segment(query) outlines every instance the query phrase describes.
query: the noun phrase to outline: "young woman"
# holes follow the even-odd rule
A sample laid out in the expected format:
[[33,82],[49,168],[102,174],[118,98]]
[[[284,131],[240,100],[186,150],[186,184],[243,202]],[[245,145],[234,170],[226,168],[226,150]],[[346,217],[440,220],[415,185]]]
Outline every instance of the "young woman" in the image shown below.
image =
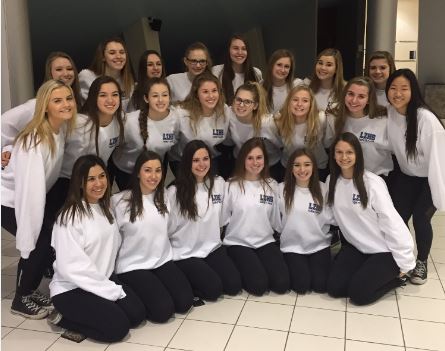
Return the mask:
[[278,112],[283,106],[287,96],[291,89],[299,84],[303,84],[302,80],[298,78],[294,78],[295,64],[294,55],[288,50],[284,49],[280,49],[271,54],[269,61],[267,71],[263,85],[267,94],[267,104],[268,110],[272,113]]
[[112,156],[113,163],[112,167],[119,189],[123,190],[128,188],[129,183],[137,157],[144,148],[151,150],[159,154],[163,160],[166,154],[177,141],[179,124],[178,112],[170,107],[170,88],[165,78],[153,78],[146,81],[142,89],[145,91],[144,98],[144,103],[139,110],[127,114],[125,122],[125,133],[124,142],[120,144],[119,148]]
[[223,243],[227,248],[228,254],[233,260],[241,275],[243,288],[250,294],[261,296],[268,290],[281,294],[285,293],[289,288],[289,272],[281,252],[274,239],[274,231],[280,229],[280,217],[278,203],[277,183],[269,177],[268,168],[264,166],[268,161],[265,145],[260,138],[250,138],[242,147],[236,161],[234,177],[230,179],[226,186],[223,205],[223,224],[227,226]]
[[269,163],[266,167],[270,167],[271,176],[277,180],[281,178],[281,168],[279,164],[282,144],[272,115],[267,113],[267,108],[264,90],[260,84],[256,82],[246,82],[237,89],[229,116],[229,135],[231,140],[235,145],[233,152],[234,158],[236,159],[244,142],[253,137],[262,137],[265,144],[268,155]]
[[79,73],[79,77],[81,92],[81,97],[84,102],[87,98],[90,87],[92,83],[98,76],[105,75],[112,77],[118,82],[122,91],[122,107],[123,111],[127,111],[127,106],[134,89],[134,80],[129,57],[124,41],[118,37],[107,39],[100,43],[97,48],[92,62],[89,68],[83,70]]
[[289,156],[295,149],[308,148],[313,152],[317,161],[317,165],[319,176],[323,182],[326,178],[328,173],[327,166],[328,156],[323,145],[324,132],[326,127],[326,117],[324,112],[318,110],[315,98],[310,88],[305,85],[298,85],[291,90],[287,97],[283,107],[280,112],[276,117],[276,122],[281,139],[284,146],[281,158],[281,164],[284,169],[288,163]]
[[408,228],[398,214],[393,205],[385,183],[382,178],[364,169],[364,161],[360,142],[352,133],[346,132],[336,138],[330,150],[330,175],[327,181],[329,185],[328,204],[332,209],[336,221],[345,239],[332,267],[327,286],[328,293],[334,297],[349,297],[354,304],[361,305],[369,304],[377,300],[389,291],[403,284],[407,273],[415,267],[415,260],[413,252],[414,247],[412,238]]
[[415,284],[424,284],[427,279],[427,261],[433,238],[431,219],[437,209],[441,211],[445,210],[445,130],[438,118],[427,106],[422,98],[417,80],[413,72],[408,69],[399,69],[389,77],[386,87],[386,94],[391,105],[388,108],[388,136],[392,150],[396,157],[400,168],[395,170],[395,174],[390,185],[391,194],[395,207],[406,224],[412,215],[418,253],[416,267],[411,275],[411,282]]
[[185,101],[175,109],[178,114],[179,124],[179,132],[178,143],[172,147],[169,153],[170,167],[173,173],[175,174],[185,146],[189,141],[196,139],[204,141],[210,149],[213,166],[217,172],[218,168],[218,161],[220,154],[216,147],[226,139],[228,128],[228,106],[224,104],[224,98],[219,80],[211,73],[205,72],[194,78],[190,92]]
[[210,72],[212,65],[212,63],[208,49],[202,42],[195,42],[186,49],[183,61],[186,68],[186,72],[168,75],[167,80],[171,88],[171,98],[172,102],[182,102],[189,94],[191,90],[193,81],[196,76],[204,72]]
[[[34,115],[36,104],[36,99],[34,98],[5,112],[1,117],[1,135],[2,161],[2,167],[5,167],[9,161],[13,144],[16,137],[32,119]],[[73,95],[78,108],[80,107],[80,95],[79,82],[77,70],[73,60],[69,55],[63,52],[51,52],[46,60],[44,82],[52,79],[59,80],[72,87]]]
[[50,322],[68,330],[96,340],[109,343],[122,340],[128,333],[129,329],[138,325],[144,320],[144,306],[131,289],[121,284],[113,274],[117,252],[121,243],[121,239],[118,227],[110,210],[110,185],[104,162],[95,155],[80,156],[74,164],[68,196],[54,227],[51,243],[55,250],[57,258],[54,264],[55,273],[50,285],[51,296],[56,310],[51,315]]
[[279,185],[279,205],[282,218],[282,226],[280,240],[280,248],[289,269],[291,285],[292,289],[300,295],[312,290],[321,293],[326,292],[326,286],[331,264],[331,257],[330,248],[332,235],[329,233],[330,225],[333,221],[331,208],[325,206],[324,195],[326,191],[324,182],[319,183],[315,157],[309,149],[297,149],[290,155],[286,169],[285,181]]
[[227,102],[230,106],[232,104],[236,90],[239,86],[248,81],[249,81],[262,83],[262,72],[257,68],[252,66],[251,61],[248,42],[243,36],[235,34],[229,40],[228,50],[227,51],[224,60],[224,64],[214,66],[212,69],[212,73],[221,80],[224,94]]
[[176,313],[185,313],[191,308],[193,301],[193,295],[191,287],[187,279],[182,272],[172,261],[173,256],[167,230],[170,206],[164,195],[164,188],[162,162],[161,157],[153,151],[144,150],[138,157],[131,177],[130,190],[115,194],[111,199],[116,219],[123,241],[117,256],[115,272],[120,280],[132,288],[145,306],[145,314],[147,319],[156,322],[165,322]]
[[394,60],[392,56],[389,52],[385,51],[376,51],[371,54],[369,58],[365,67],[365,76],[368,76],[373,81],[375,88],[377,99],[378,104],[385,107],[389,105],[385,92],[386,83],[389,77],[395,70],[395,64]]
[[11,312],[32,319],[42,319],[49,313],[45,307],[51,307],[51,301],[37,290],[47,265],[47,258],[50,254],[51,228],[52,224],[50,218],[54,215],[47,209],[54,195],[50,190],[56,181],[61,169],[66,134],[71,130],[76,112],[76,107],[72,89],[61,81],[49,80],[40,87],[37,93],[36,106],[33,118],[18,135],[12,151],[11,161],[2,172],[1,193],[1,201],[2,227],[16,236],[16,245],[21,257],[18,264],[16,290],[15,295],[11,308]]
[[343,76],[343,68],[342,57],[340,51],[329,47],[318,54],[311,80],[305,80],[314,93],[317,103],[318,109],[325,111],[335,103],[341,101],[340,98],[345,82]]
[[201,140],[193,140],[186,145],[175,184],[168,188],[168,196],[171,207],[168,230],[173,251],[173,258],[175,262],[188,278],[196,296],[208,300],[215,300],[223,293],[235,295],[241,291],[241,278],[232,260],[227,256],[226,249],[222,246],[220,230],[222,220],[221,215],[224,193],[224,180],[220,177],[213,176],[211,170],[212,161],[210,148]]
[[378,106],[374,86],[370,78],[366,77],[355,77],[348,82],[343,91],[340,102],[333,108],[329,112],[327,118],[328,123],[326,133],[325,142],[325,146],[329,147],[336,135],[339,135],[344,132],[351,132],[357,137],[361,144],[364,156],[365,168],[374,173],[386,177],[394,168],[388,139],[387,126],[388,121],[386,107]]
[[137,79],[137,83],[128,108],[127,109],[128,112],[141,109],[145,103],[144,98],[145,92],[142,90],[148,80],[152,78],[165,78],[166,75],[165,70],[165,66],[163,61],[160,55],[157,51],[153,50],[145,50],[141,56],[139,61]]

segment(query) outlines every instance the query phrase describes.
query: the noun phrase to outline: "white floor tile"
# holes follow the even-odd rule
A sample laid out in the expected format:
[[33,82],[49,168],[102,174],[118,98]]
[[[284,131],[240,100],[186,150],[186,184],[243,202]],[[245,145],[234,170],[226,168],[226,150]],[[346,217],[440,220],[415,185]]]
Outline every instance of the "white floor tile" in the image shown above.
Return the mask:
[[419,321],[410,320],[402,319],[402,325],[405,341],[405,346],[408,347],[424,349],[431,350],[445,350],[445,324],[439,323]]
[[293,333],[289,333],[285,351],[304,350],[311,350],[316,351],[320,350],[339,351],[344,351],[344,339],[333,338],[321,336],[309,335]]
[[199,320],[204,321],[226,323],[231,324],[235,324],[238,318],[245,303],[244,300],[231,299],[227,299],[223,298],[215,302],[208,302],[203,306],[193,308],[191,312],[187,315],[186,319]]
[[206,322],[189,320],[185,320],[171,342],[167,345],[171,348],[175,348],[198,351],[223,351],[234,327],[233,325]]
[[76,350],[83,351],[101,351],[108,350],[107,348],[109,344],[105,343],[101,343],[97,342],[87,339],[79,343],[74,342],[63,338],[59,338],[47,351],[78,351]]
[[224,351],[242,351],[251,350],[260,351],[283,350],[286,342],[287,332],[254,328],[241,326],[236,326]]
[[444,263],[445,265],[445,249],[440,249],[432,248],[430,252],[430,256],[431,255],[434,262],[437,263]]
[[1,324],[2,326],[11,327],[15,328],[25,321],[25,318],[22,317],[17,315],[12,314],[10,311],[12,300],[8,299],[5,299],[1,301]]
[[13,330],[15,329],[13,328],[7,327],[3,327],[2,325],[1,330],[1,338],[5,337],[7,334]]
[[294,292],[292,291],[285,294],[277,294],[273,292],[268,292],[261,296],[249,295],[248,299],[249,301],[253,301],[271,303],[281,304],[294,306],[297,296],[298,295]]
[[107,351],[163,351],[164,349],[163,347],[151,346],[147,345],[143,345],[127,343],[120,343],[116,344],[113,344],[109,346],[106,350]]
[[436,215],[432,218],[431,222],[434,228],[439,227],[445,227],[445,216],[443,215]]
[[6,256],[11,257],[15,257],[19,258],[20,257],[20,253],[16,248],[15,240],[5,245],[2,245],[1,251],[2,253],[2,257]]
[[442,281],[445,281],[445,263],[435,263],[435,267],[437,271],[437,273],[439,277]]
[[344,338],[345,334],[345,312],[303,307],[297,307],[295,309],[290,330],[292,332],[331,337]]
[[313,293],[302,295],[298,295],[296,303],[296,306],[307,307],[312,307],[316,308],[333,310],[344,311],[346,310],[346,298],[333,298],[326,294]]
[[444,236],[434,235],[433,237],[432,248],[439,249],[445,249],[445,238]]
[[370,343],[348,340],[346,340],[346,346],[345,351],[405,351],[405,348],[403,347],[387,345],[378,344],[374,343]]
[[148,322],[135,329],[131,329],[129,337],[124,341],[126,342],[133,343],[156,346],[161,346],[166,347],[179,328],[184,319],[172,319],[167,322],[168,323],[156,324]]
[[224,298],[233,299],[246,300],[249,296],[249,294],[244,290],[243,290],[238,294],[234,296],[226,295],[225,294]]
[[46,319],[36,320],[27,319],[17,328],[24,329],[38,331],[54,333],[59,333],[59,334],[63,332],[63,329],[61,328],[48,323],[47,319],[45,318]]
[[18,257],[13,257],[3,256],[1,260],[1,265],[2,273],[3,275],[3,269],[9,266],[14,263],[16,263],[20,260],[19,259]]
[[417,285],[409,283],[405,286],[397,289],[397,295],[404,295],[422,297],[426,297],[438,299],[445,299],[445,294],[441,282],[438,280],[433,279],[429,279],[426,283],[422,285]]
[[26,330],[15,329],[8,334],[2,341],[2,351],[43,351],[47,349],[61,336],[57,334],[41,332]]
[[399,318],[388,317],[368,315],[348,312],[346,318],[346,338],[359,341],[364,341],[385,344],[399,346],[403,346],[403,337]]
[[399,315],[396,296],[393,294],[387,294],[376,302],[372,304],[364,306],[358,306],[348,301],[347,310],[349,312],[362,313],[367,314],[385,316],[398,317]]
[[16,282],[16,278],[17,277],[13,276],[2,275],[1,278],[1,297],[2,299],[7,297],[12,294],[15,290]]
[[288,331],[292,316],[293,306],[274,304],[251,301],[247,301],[242,312],[237,324],[239,325],[262,328],[268,329]]
[[445,323],[445,300],[441,300],[425,298],[414,297],[408,296],[399,296],[398,301],[400,310],[400,314],[401,318],[417,320],[437,322]]
[[15,237],[3,228],[1,228],[1,239],[5,241],[15,241]]

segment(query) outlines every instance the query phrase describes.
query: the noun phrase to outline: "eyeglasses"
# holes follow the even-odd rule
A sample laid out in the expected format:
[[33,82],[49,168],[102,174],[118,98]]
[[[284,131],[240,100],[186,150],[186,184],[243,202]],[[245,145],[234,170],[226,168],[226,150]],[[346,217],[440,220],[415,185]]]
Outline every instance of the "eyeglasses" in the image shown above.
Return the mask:
[[199,60],[186,58],[187,61],[193,66],[197,66],[198,64],[202,66],[203,66],[207,64],[207,60],[203,59],[204,60]]
[[234,100],[237,105],[244,105],[245,107],[249,107],[255,103],[256,102],[248,99],[244,99],[244,100],[238,97],[237,96]]

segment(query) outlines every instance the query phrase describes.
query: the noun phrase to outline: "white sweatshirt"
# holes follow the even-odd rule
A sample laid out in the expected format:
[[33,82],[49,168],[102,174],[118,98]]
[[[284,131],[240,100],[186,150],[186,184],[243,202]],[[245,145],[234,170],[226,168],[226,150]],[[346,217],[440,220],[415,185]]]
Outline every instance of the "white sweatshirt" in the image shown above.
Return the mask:
[[9,110],[2,114],[1,119],[1,146],[2,152],[7,151],[11,151],[13,143],[16,137],[25,127],[32,119],[35,111],[36,102],[35,98],[29,100],[23,104],[17,106]]
[[[116,219],[122,238],[122,243],[117,257],[115,271],[118,274],[138,270],[149,270],[157,268],[161,266],[172,259],[172,250],[167,231],[167,227],[169,214],[161,215],[158,211],[154,203],[154,193],[147,195],[143,195],[143,213],[141,217],[137,217],[134,223],[130,222],[130,210],[128,200],[131,194],[129,190],[113,195],[111,199],[112,205]],[[170,211],[170,207],[167,200],[167,207]]]
[[[93,154],[96,155],[95,134],[95,128],[87,115],[78,114],[76,120],[76,127],[66,141],[64,156],[60,177],[66,178],[70,179],[75,161],[81,156],[89,154]],[[107,126],[99,127],[98,145],[99,147],[99,157],[107,164],[110,156],[119,143],[119,125],[117,119],[113,118],[111,122]]]
[[377,89],[376,87],[376,93],[377,101],[378,105],[386,107],[390,105],[389,101],[388,101],[386,96],[385,89]]
[[[367,209],[363,209],[357,189],[352,179],[346,179],[340,176],[337,181],[335,192],[334,203],[332,208],[335,219],[346,240],[361,252],[367,254],[390,252],[401,271],[405,273],[414,268],[416,263],[413,251],[414,247],[413,240],[408,228],[394,207],[386,185],[382,178],[366,170],[363,178],[368,197]],[[325,183],[329,185],[330,175]]]
[[[260,135],[257,136],[262,138],[265,144],[269,159],[269,166],[276,164],[279,161],[281,154],[280,148],[282,147],[281,140],[272,114],[266,114],[262,116],[262,121]],[[255,132],[251,123],[246,124],[240,121],[239,120],[231,108],[228,113],[229,125],[229,134],[231,139],[235,145],[233,152],[235,158],[237,158],[239,151],[244,143],[251,138],[254,137]]]
[[[124,142],[112,156],[115,164],[119,169],[127,173],[132,173],[136,160],[143,148],[144,144],[140,133],[139,118],[140,110],[127,114],[124,126]],[[147,149],[158,153],[163,160],[165,155],[177,141],[179,130],[179,117],[175,109],[171,109],[169,113],[163,120],[157,121],[147,118],[147,125],[148,137],[145,143]]]
[[[62,128],[58,134],[53,134],[55,142],[55,152],[53,157],[47,144],[39,143],[36,147],[32,146],[26,151],[22,146],[22,142],[16,143],[13,148],[10,161],[7,167],[2,171],[1,194],[1,204],[7,207],[14,208],[17,223],[16,242],[16,247],[20,252],[22,258],[27,259],[30,253],[34,250],[41,228],[43,222],[46,199],[46,193],[50,190],[57,180],[61,169],[64,149],[65,137],[65,132]],[[34,145],[29,143],[28,137],[28,145]]]
[[[273,114],[279,111],[283,106],[289,92],[287,85],[288,84],[285,84],[281,86],[273,86],[272,89],[272,98],[273,108],[271,112]],[[300,78],[295,78],[292,83],[292,87],[296,87],[295,86],[304,84],[303,80],[299,79]]]
[[401,171],[409,176],[424,177],[428,177],[428,181],[431,191],[432,198],[434,206],[440,211],[445,211],[445,130],[437,118],[428,110],[421,108],[418,109],[417,118],[417,137],[416,148],[418,153],[415,160],[411,159],[407,160],[406,152],[405,139],[407,125],[406,122],[406,117],[400,114],[390,105],[388,108],[388,135],[392,151],[395,155],[400,166]]
[[[236,73],[235,71],[235,75],[233,80],[232,81],[233,89],[234,93],[235,93],[239,86],[240,86],[245,83],[245,74],[243,73]],[[224,64],[219,64],[221,65],[216,65],[212,67],[212,72],[216,77],[222,81],[222,77],[224,68]],[[256,78],[261,85],[263,81],[262,77],[262,73],[260,69],[256,67],[253,67]]]
[[173,258],[175,261],[192,257],[205,258],[212,252],[221,246],[220,231],[222,224],[221,214],[224,192],[224,180],[220,177],[215,177],[214,182],[214,186],[210,198],[208,196],[208,189],[206,183],[198,183],[197,186],[195,197],[199,218],[195,221],[190,220],[182,215],[176,197],[177,190],[175,185],[168,188],[167,192],[171,208],[168,226],[168,231],[171,244],[173,248]]
[[166,79],[169,84],[170,88],[170,98],[172,103],[177,102],[184,101],[187,96],[190,92],[192,84],[192,81],[189,79],[188,72],[182,72],[184,73],[170,74]]
[[108,300],[115,301],[126,296],[122,286],[118,285],[109,279],[113,272],[117,253],[121,240],[116,221],[111,225],[98,204],[91,204],[92,216],[76,216],[73,223],[69,217],[67,225],[59,225],[60,216],[54,226],[51,245],[55,248],[57,258],[53,265],[54,269],[54,276],[49,286],[51,297],[78,288]]
[[275,180],[269,178],[268,183],[271,189],[264,183],[265,192],[260,181],[243,181],[244,192],[240,187],[236,181],[231,183],[226,183],[223,207],[223,223],[227,226],[223,245],[238,245],[245,246],[256,249],[274,241],[273,235],[275,230],[280,230],[280,217],[278,205],[278,185]]
[[212,116],[206,117],[201,117],[196,126],[196,134],[191,126],[190,114],[189,111],[178,107],[175,111],[178,113],[179,125],[179,136],[178,141],[171,149],[169,153],[172,160],[178,161],[182,158],[182,153],[187,143],[192,140],[198,139],[204,141],[210,149],[212,153],[211,157],[219,156],[220,154],[215,148],[215,146],[223,142],[227,136],[229,120],[227,116],[230,109],[227,105],[224,105],[224,116],[220,116],[217,118],[215,112]]
[[[286,252],[302,254],[312,254],[330,246],[332,236],[329,232],[330,224],[334,224],[333,216],[331,208],[325,204],[321,209],[314,201],[309,189],[296,186],[293,198],[292,208],[287,212],[285,208],[284,189],[284,183],[279,183],[279,204],[280,212],[282,217],[281,224],[280,248],[282,252]],[[327,191],[325,184],[320,181],[320,186],[324,198]]]
[[317,104],[317,108],[322,111],[325,111],[330,103],[332,103],[332,98],[331,94],[333,89],[329,89],[319,88],[317,92],[314,93],[315,99]]
[[[284,146],[281,158],[281,164],[286,168],[289,157],[295,150],[307,147],[307,123],[302,123],[294,126],[294,133],[292,137],[291,141],[288,145],[283,141]],[[323,144],[324,135],[326,128],[326,116],[324,111],[319,111],[319,126],[318,141],[314,147],[312,151],[314,154],[317,161],[317,165],[318,169],[324,169],[327,167],[328,157]]]

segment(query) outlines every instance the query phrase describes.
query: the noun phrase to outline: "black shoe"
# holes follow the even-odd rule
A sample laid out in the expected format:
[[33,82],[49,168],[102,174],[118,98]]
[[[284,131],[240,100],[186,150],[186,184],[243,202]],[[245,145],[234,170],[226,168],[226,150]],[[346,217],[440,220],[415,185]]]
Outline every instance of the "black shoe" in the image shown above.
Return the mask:
[[41,307],[46,309],[48,310],[52,310],[54,307],[52,303],[50,298],[42,293],[38,290],[35,290],[30,296],[32,300],[33,301]]
[[411,283],[418,285],[420,285],[424,284],[427,280],[427,272],[428,274],[427,265],[427,260],[423,261],[417,259],[416,264],[416,265],[414,269],[411,274],[410,279]]
[[11,308],[11,313],[14,314],[20,315],[26,318],[33,319],[41,319],[45,318],[48,314],[48,310],[42,307],[36,303],[32,300],[31,295],[26,296],[22,296],[16,295],[12,303]]
[[82,334],[74,331],[66,330],[65,331],[61,336],[61,337],[77,343],[79,343],[86,339],[86,338],[87,337]]

